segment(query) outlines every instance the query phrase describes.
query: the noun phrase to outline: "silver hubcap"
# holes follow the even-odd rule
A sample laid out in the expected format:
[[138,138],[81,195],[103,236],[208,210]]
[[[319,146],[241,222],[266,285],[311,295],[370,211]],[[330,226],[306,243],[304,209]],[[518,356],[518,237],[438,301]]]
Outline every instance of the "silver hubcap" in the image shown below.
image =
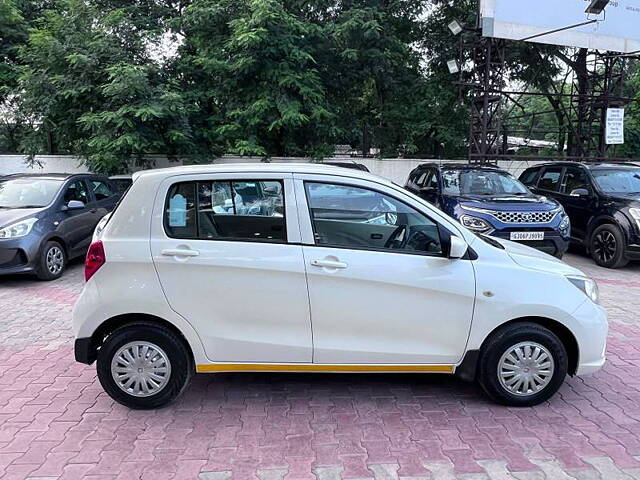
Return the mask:
[[59,247],[54,246],[47,251],[46,256],[46,264],[47,268],[50,273],[55,275],[59,274],[62,270],[64,265],[64,255],[62,251]]
[[148,397],[156,394],[162,390],[168,382],[171,372],[170,362],[164,351],[158,346],[148,342],[139,341],[129,343],[120,348],[113,357],[111,364],[111,372],[114,380],[120,389],[130,395],[137,397]]
[[553,377],[554,369],[554,361],[550,352],[543,346],[534,342],[522,342],[508,349],[501,358],[499,362],[498,373],[499,380],[502,387],[510,393],[520,396],[529,396],[537,393],[546,387]]

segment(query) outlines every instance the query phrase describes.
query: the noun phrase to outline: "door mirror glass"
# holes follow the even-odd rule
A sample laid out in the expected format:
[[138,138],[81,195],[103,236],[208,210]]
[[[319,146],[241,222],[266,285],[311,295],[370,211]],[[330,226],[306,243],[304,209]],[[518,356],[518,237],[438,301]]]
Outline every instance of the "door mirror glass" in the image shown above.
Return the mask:
[[78,210],[83,209],[85,208],[85,204],[81,201],[77,200],[70,200],[66,206],[67,211],[68,210]]
[[589,191],[585,188],[579,188],[571,191],[570,196],[575,197],[585,197],[589,196]]
[[468,246],[466,242],[460,238],[456,236],[452,235],[450,238],[450,244],[449,259],[459,259],[464,257],[468,250]]

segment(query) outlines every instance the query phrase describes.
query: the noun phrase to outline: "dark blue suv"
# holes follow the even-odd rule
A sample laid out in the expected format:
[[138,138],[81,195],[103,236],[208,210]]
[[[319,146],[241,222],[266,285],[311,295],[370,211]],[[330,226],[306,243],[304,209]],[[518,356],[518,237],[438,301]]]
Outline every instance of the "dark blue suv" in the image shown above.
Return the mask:
[[515,241],[530,246],[559,258],[563,256],[568,248],[571,234],[570,221],[563,208],[557,201],[543,196],[535,195],[509,173],[494,167],[463,164],[454,165],[422,164],[410,173],[405,188],[438,207],[446,213],[459,221],[470,230],[500,238]]

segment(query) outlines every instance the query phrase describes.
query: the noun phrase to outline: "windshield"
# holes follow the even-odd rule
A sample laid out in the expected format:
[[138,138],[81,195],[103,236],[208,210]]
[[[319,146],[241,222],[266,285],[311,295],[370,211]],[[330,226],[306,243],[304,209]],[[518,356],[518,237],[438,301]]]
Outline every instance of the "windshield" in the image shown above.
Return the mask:
[[636,194],[640,193],[640,168],[636,169],[615,169],[591,170],[596,183],[601,190],[606,193],[619,194]]
[[63,179],[43,178],[16,178],[3,181],[0,181],[0,208],[38,208],[47,206],[52,202],[63,183]]
[[443,181],[443,193],[451,196],[472,195],[489,195],[493,196],[508,195],[525,195],[530,193],[524,185],[506,172],[478,170],[445,170],[442,175]]

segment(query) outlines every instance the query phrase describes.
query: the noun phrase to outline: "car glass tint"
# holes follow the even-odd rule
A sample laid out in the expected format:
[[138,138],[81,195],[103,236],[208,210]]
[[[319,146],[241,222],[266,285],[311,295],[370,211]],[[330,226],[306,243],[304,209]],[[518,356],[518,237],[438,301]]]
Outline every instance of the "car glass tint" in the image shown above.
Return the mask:
[[551,167],[544,170],[540,179],[538,183],[538,188],[541,189],[554,192],[558,192],[560,188],[560,179],[562,171],[562,167]]
[[625,169],[601,169],[592,170],[592,174],[596,183],[601,190],[606,193],[627,194],[640,194],[640,169],[625,168]]
[[165,225],[168,235],[175,238],[195,238],[197,235],[196,220],[196,209],[195,205],[196,197],[196,183],[180,183],[172,186],[168,195],[165,217]]
[[568,167],[565,172],[565,175],[563,183],[563,193],[570,194],[576,190],[581,189],[589,190],[589,185],[588,180],[586,174],[583,169],[575,167]]
[[528,169],[530,170],[526,170],[520,178],[520,181],[524,184],[528,186],[532,186],[534,185],[537,178],[538,172],[539,174],[539,169]]
[[64,179],[54,179],[32,178],[27,177],[25,178],[17,178],[0,181],[0,208],[39,208],[47,206],[53,201],[60,189],[63,183]]
[[79,201],[85,204],[89,203],[89,197],[87,188],[85,182],[82,180],[78,180],[69,185],[66,190],[64,196],[64,203],[67,204],[71,201]]
[[96,200],[100,201],[108,198],[114,195],[114,193],[109,185],[102,181],[97,180],[93,180],[89,183],[91,183],[94,195]]
[[[231,240],[264,241],[281,243],[286,241],[286,228],[284,212],[284,187],[281,181],[208,181],[174,185],[169,193],[168,208],[165,217],[165,225],[170,236],[181,238],[197,238],[211,240]],[[189,185],[188,194],[193,192],[194,187],[197,191],[197,202],[195,206],[197,211],[191,228],[182,232],[175,232],[171,222],[189,223],[189,218],[185,218],[181,209],[185,201],[189,203],[189,195],[183,198],[180,185]]]
[[305,186],[317,245],[359,249],[389,250],[399,252],[421,252],[436,255],[442,254],[438,225],[427,217],[405,204],[379,192],[353,186],[322,183],[305,182]]
[[446,170],[442,172],[443,193],[453,196],[470,195],[484,195],[488,196],[511,195],[522,195],[530,193],[526,187],[512,176],[506,172],[485,170]]

